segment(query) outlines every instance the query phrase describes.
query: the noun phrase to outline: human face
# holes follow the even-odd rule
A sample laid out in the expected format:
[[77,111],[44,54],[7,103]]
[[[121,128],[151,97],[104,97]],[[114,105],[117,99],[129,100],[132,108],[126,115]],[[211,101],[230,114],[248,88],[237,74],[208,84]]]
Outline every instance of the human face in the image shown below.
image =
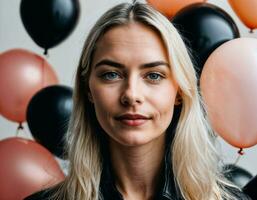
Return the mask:
[[89,87],[97,118],[101,126],[111,139],[123,145],[132,146],[144,145],[159,138],[164,136],[165,131],[171,122],[173,114],[173,109],[178,87],[173,78],[167,55],[166,49],[161,38],[155,31],[144,25],[137,23],[132,23],[116,27],[109,30],[101,37],[97,43],[95,52],[92,63],[92,68],[89,80]]

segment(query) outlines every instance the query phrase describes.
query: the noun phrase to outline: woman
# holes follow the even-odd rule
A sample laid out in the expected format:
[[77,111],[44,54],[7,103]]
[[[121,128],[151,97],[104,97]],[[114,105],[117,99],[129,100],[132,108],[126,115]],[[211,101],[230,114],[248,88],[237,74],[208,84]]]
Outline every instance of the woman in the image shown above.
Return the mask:
[[179,34],[168,20],[148,5],[140,3],[123,3],[109,10],[100,18],[92,29],[86,41],[77,71],[74,95],[74,107],[67,140],[67,147],[70,164],[69,174],[63,182],[54,187],[31,196],[26,200],[37,199],[88,200],[107,199],[114,200],[124,199],[128,200],[157,199],[211,200],[232,199],[247,199],[239,190],[228,183],[223,179],[218,169],[218,158],[213,143],[214,136],[205,118],[200,97],[197,88],[197,81],[191,61],[186,48]]

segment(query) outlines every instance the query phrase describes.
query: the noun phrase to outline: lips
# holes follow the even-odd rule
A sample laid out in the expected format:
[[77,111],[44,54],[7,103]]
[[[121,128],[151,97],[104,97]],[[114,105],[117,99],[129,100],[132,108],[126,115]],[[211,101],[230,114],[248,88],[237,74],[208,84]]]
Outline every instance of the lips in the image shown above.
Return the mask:
[[131,126],[138,126],[142,125],[147,122],[147,121],[151,119],[152,118],[139,114],[124,114],[122,115],[121,115],[115,118],[117,120],[126,125]]
[[139,119],[149,119],[149,117],[143,115],[137,114],[124,114],[119,116],[115,119],[121,120],[124,119],[136,120]]

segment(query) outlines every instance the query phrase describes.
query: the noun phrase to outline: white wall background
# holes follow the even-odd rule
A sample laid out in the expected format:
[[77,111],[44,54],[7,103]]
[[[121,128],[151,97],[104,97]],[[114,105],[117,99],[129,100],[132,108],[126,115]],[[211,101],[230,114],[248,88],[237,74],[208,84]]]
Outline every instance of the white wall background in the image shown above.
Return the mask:
[[[70,36],[63,42],[49,51],[48,61],[54,68],[59,78],[61,84],[73,86],[75,68],[76,68],[84,40],[87,35],[89,30],[100,15],[110,7],[116,4],[125,1],[119,0],[79,0],[81,7],[81,13],[78,25]],[[0,0],[0,53],[13,48],[22,48],[27,49],[43,56],[43,50],[36,45],[29,36],[24,28],[20,17],[19,10],[20,0]],[[257,144],[256,146],[245,150],[245,155],[243,155],[237,164],[255,175],[257,174]],[[243,25],[234,13],[226,0],[209,0],[208,2],[216,5],[222,8],[234,19],[238,26],[242,37],[253,37],[257,38],[257,29],[254,34],[249,34],[249,30]],[[17,124],[7,120],[0,115],[0,139],[11,137],[16,135]],[[220,138],[220,148],[224,156],[225,163],[234,163],[238,155],[237,153],[237,149],[229,145]],[[25,124],[25,131],[19,132],[19,136],[31,138],[31,136],[26,124]]]

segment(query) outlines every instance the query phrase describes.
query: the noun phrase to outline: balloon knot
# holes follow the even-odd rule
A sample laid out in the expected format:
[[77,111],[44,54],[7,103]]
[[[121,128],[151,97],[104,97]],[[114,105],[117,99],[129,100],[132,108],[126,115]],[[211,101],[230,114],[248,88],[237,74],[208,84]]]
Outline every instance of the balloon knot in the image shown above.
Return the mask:
[[23,123],[19,123],[19,125],[17,129],[19,130],[23,130],[24,128],[22,124]]
[[254,32],[253,29],[249,29],[251,30],[248,32],[253,33]]
[[241,149],[237,152],[239,153],[237,154],[244,155],[244,153],[243,148],[239,148]]
[[47,57],[48,53],[48,49],[44,49],[44,55],[46,55]]

